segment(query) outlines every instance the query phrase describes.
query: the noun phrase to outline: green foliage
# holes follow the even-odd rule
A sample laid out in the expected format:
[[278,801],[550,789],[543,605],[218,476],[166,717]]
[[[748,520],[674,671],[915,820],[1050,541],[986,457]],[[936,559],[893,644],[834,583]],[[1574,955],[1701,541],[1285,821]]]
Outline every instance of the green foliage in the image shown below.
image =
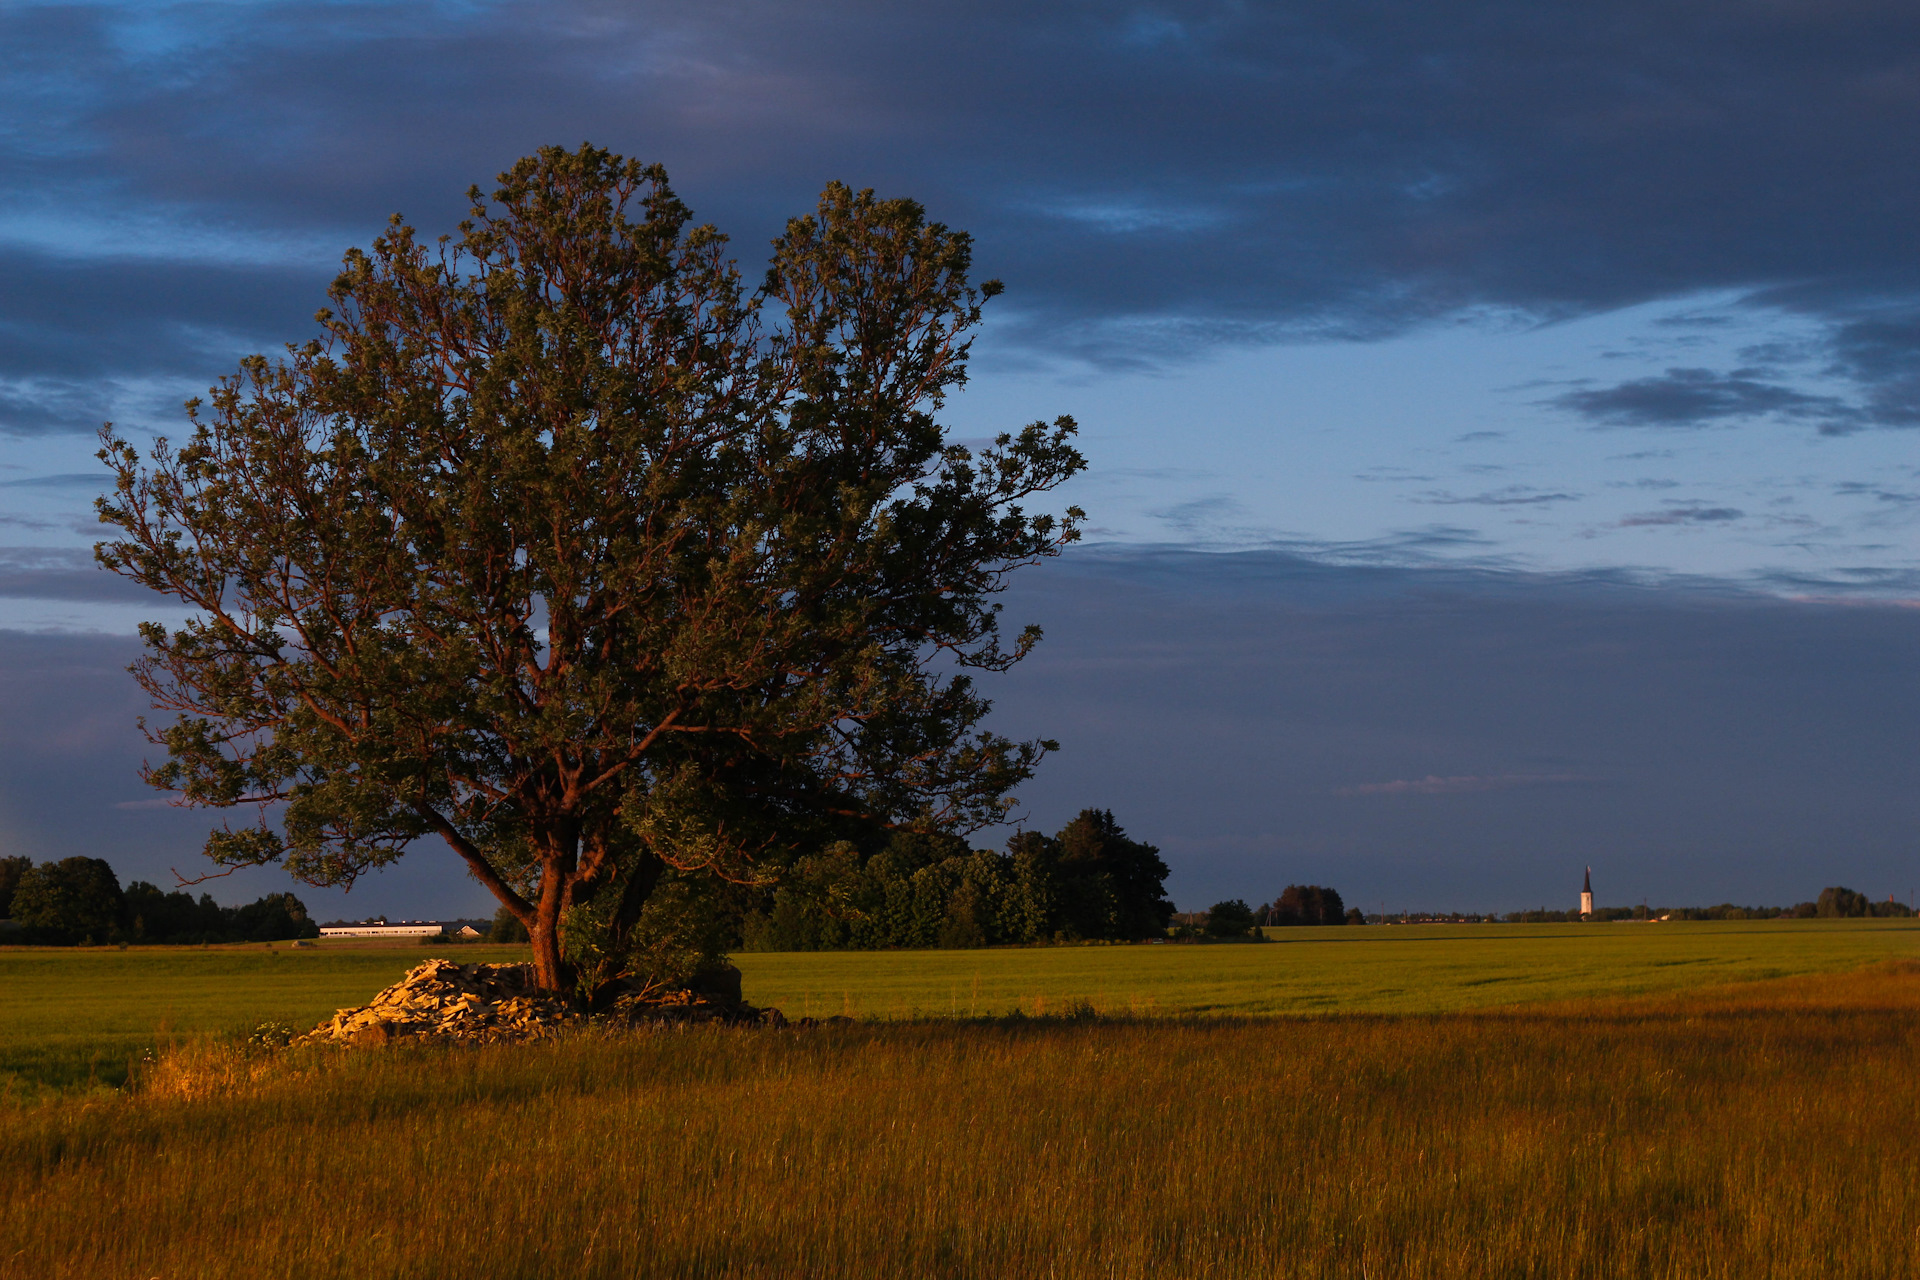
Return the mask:
[[185,892],[164,893],[151,883],[136,881],[127,888],[124,907],[125,933],[129,941],[173,944],[206,942],[277,941],[321,936],[301,900],[292,893],[267,894],[254,902],[231,908],[221,907],[205,892],[197,902]]
[[121,887],[110,865],[100,858],[72,857],[55,862],[42,863],[21,873],[12,902],[14,918],[27,929],[50,941],[65,941],[98,944],[118,940],[123,908]]
[[497,910],[487,936],[487,942],[499,944],[527,942],[529,939],[528,931],[517,915],[509,908],[503,905]]
[[183,891],[165,892],[149,882],[137,881],[128,886],[124,897],[129,937],[135,941],[184,943],[216,940],[227,932],[225,915],[210,894],[203,893],[198,901]]
[[1891,899],[1879,902],[1870,901],[1865,895],[1844,887],[1834,886],[1823,890],[1814,906],[1818,918],[1902,918],[1913,915],[1912,908]]
[[1215,903],[1208,909],[1205,931],[1208,936],[1218,938],[1234,938],[1245,937],[1254,933],[1257,920],[1255,913],[1244,900],[1233,899]]
[[1331,888],[1311,885],[1288,885],[1270,907],[1263,907],[1260,912],[1264,922],[1275,926],[1342,925],[1349,922],[1346,907],[1339,893]]
[[818,855],[799,860],[762,908],[747,915],[741,942],[749,950],[792,951],[939,947],[949,949],[1056,941],[1126,940],[1163,935],[1171,907],[1162,894],[1166,867],[1153,846],[1130,840],[1108,811],[1088,809],[1055,836],[1023,831],[1010,839],[1006,853],[969,849],[957,835],[917,830],[898,831],[868,860],[851,842],[836,842]]
[[1073,906],[1068,908],[1069,932],[1085,937],[1106,937],[1135,940],[1164,935],[1174,907],[1164,896],[1164,882],[1169,870],[1156,847],[1129,839],[1109,811],[1088,809],[1083,811],[1058,834],[1059,862],[1065,878],[1064,893]]
[[566,956],[575,973],[579,995],[588,1002],[607,984],[622,977],[651,986],[677,987],[691,984],[698,976],[724,968],[733,928],[719,884],[712,876],[668,869],[650,890],[637,920],[623,930],[616,917],[617,890],[573,906],[565,919]]
[[1860,918],[1870,915],[1870,905],[1865,895],[1844,887],[1831,886],[1823,889],[1817,900],[1816,907],[1819,918]]
[[0,919],[12,919],[12,904],[14,895],[21,878],[33,865],[32,860],[24,856],[10,856],[0,859]]
[[1033,627],[1003,644],[994,598],[1009,574],[1074,540],[1080,513],[1033,514],[1023,505],[1081,470],[1071,419],[1031,424],[978,452],[947,445],[933,413],[965,378],[971,333],[998,284],[969,285],[971,242],[915,205],[833,185],[779,237],[761,287],[748,290],[715,229],[696,225],[660,170],[585,146],[521,159],[451,238],[429,245],[396,217],[368,251],[350,251],[321,318],[326,336],[275,361],[253,356],[191,411],[191,439],[142,457],[109,429],[102,436],[117,488],[98,510],[122,536],[97,548],[103,566],[188,605],[194,619],[178,630],[147,624],[137,679],[178,720],[150,731],[168,757],[147,779],[198,804],[281,813],[280,822],[212,832],[205,852],[223,866],[279,862],[309,883],[346,884],[435,834],[529,927],[543,984],[565,987],[561,918],[601,929],[619,950],[667,868],[751,879],[755,867],[831,841],[847,820],[964,829],[1002,819],[1008,795],[1053,744],[1009,741],[979,728],[988,707],[968,672],[1005,670],[1039,639]]
[[23,930],[5,936],[9,942],[53,944],[261,942],[320,936],[300,899],[290,893],[270,894],[243,906],[225,908],[203,893],[198,900],[183,892],[164,893],[149,882],[135,881],[122,892],[111,866],[103,860],[78,857],[27,867],[21,874],[14,904]]

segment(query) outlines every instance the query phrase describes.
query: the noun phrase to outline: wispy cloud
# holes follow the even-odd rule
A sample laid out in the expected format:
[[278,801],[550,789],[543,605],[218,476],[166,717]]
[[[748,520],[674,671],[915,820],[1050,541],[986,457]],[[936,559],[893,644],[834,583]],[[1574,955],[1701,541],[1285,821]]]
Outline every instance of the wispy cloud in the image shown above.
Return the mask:
[[1533,787],[1584,784],[1595,780],[1582,774],[1531,774],[1428,776],[1417,779],[1402,779],[1337,788],[1333,794],[1340,796],[1394,795],[1406,794],[1437,795],[1475,793]]
[[1413,500],[1432,505],[1474,505],[1494,507],[1533,506],[1548,505],[1579,500],[1582,495],[1563,491],[1545,491],[1524,485],[1511,485],[1498,489],[1471,495],[1462,495],[1444,491],[1427,491]]
[[1546,402],[1576,413],[1602,426],[1692,428],[1728,420],[1774,416],[1818,420],[1824,433],[1835,434],[1858,428],[1858,411],[1836,396],[1808,393],[1757,377],[1758,370],[1742,369],[1724,373],[1702,368],[1670,368],[1660,375],[1630,380],[1606,387],[1573,389]]
[[1661,511],[1632,514],[1616,522],[1622,528],[1726,523],[1742,519],[1746,513],[1741,509],[1729,507],[1710,507],[1698,505],[1672,507]]
[[0,488],[86,488],[103,489],[107,487],[109,478],[103,468],[102,472],[64,473],[12,480],[0,481]]

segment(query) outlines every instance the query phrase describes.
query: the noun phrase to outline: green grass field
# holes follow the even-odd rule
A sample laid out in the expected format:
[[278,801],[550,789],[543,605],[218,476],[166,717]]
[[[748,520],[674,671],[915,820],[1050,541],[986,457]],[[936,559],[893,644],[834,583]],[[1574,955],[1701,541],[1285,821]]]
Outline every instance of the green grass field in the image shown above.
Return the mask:
[[[940,952],[740,954],[746,998],[799,1016],[847,1013],[865,1019],[972,1017],[1057,1011],[1085,1002],[1102,1013],[1233,1015],[1344,1013],[1433,1013],[1550,1001],[1647,994],[1765,978],[1847,970],[1890,958],[1920,956],[1920,923],[1870,920],[1676,924],[1432,926],[1278,930],[1269,945],[1079,947]],[[280,946],[106,950],[0,948],[0,1092],[121,1085],[130,1062],[172,1039],[242,1035],[264,1021],[310,1027],[341,1007],[360,1004],[433,952],[421,946],[353,943],[296,950]],[[464,947],[445,952],[466,961],[524,959],[519,948]]]
[[1888,958],[1920,957],[1920,921],[1866,920],[1584,925],[1401,926],[1274,930],[1267,945],[1079,947],[935,952],[837,952],[738,956],[747,999],[797,1015],[848,1014],[863,1018],[967,1017],[1054,1010],[1085,1001],[1102,1013],[1271,1015],[1333,1013],[1438,1013],[1546,1001],[1632,995],[1855,968]]

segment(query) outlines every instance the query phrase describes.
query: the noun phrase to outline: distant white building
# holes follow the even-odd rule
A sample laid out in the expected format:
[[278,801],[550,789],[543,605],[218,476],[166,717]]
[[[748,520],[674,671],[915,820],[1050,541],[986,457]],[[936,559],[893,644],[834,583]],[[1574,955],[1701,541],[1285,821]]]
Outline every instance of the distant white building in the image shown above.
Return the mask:
[[436,936],[444,932],[444,926],[437,922],[406,922],[397,924],[358,924],[321,926],[320,931],[322,937],[402,938]]
[[1583,887],[1580,897],[1580,906],[1579,910],[1582,917],[1590,917],[1593,913],[1593,895],[1591,887],[1591,869],[1589,865],[1586,869]]

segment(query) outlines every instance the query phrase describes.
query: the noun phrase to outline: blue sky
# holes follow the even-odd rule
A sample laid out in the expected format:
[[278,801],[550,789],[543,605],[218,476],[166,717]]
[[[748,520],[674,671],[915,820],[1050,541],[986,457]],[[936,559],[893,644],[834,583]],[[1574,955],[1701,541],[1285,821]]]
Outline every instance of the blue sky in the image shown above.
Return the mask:
[[[205,818],[138,807],[136,703],[113,670],[135,620],[169,613],[88,568],[93,430],[107,417],[134,433],[179,431],[178,405],[250,352],[305,338],[337,258],[399,210],[427,231],[451,230],[465,191],[540,144],[589,141],[666,164],[683,198],[731,235],[744,266],[828,179],[910,196],[977,237],[977,274],[1006,281],[947,422],[962,440],[1071,412],[1093,466],[1065,495],[1090,512],[1089,547],[1012,597],[1050,629],[1046,651],[1000,695],[1004,723],[1062,738],[1064,750],[1026,795],[1042,826],[1093,803],[1167,849],[1183,906],[1318,877],[1367,902],[1510,908],[1560,896],[1576,864],[1604,864],[1620,900],[1797,900],[1834,881],[1905,897],[1920,833],[1908,768],[1920,743],[1900,715],[1920,667],[1901,645],[1920,601],[1920,247],[1920,11],[1892,2],[1326,3],[1257,5],[297,4],[8,5],[0,14],[0,646],[12,653],[0,839],[36,856],[100,850],[149,879],[189,863]],[[354,891],[372,910],[480,910],[478,891],[425,849],[408,867]],[[1194,680],[1195,705],[1263,705],[1267,732],[1185,713],[1162,692]],[[1665,745],[1622,747],[1627,724]]]

